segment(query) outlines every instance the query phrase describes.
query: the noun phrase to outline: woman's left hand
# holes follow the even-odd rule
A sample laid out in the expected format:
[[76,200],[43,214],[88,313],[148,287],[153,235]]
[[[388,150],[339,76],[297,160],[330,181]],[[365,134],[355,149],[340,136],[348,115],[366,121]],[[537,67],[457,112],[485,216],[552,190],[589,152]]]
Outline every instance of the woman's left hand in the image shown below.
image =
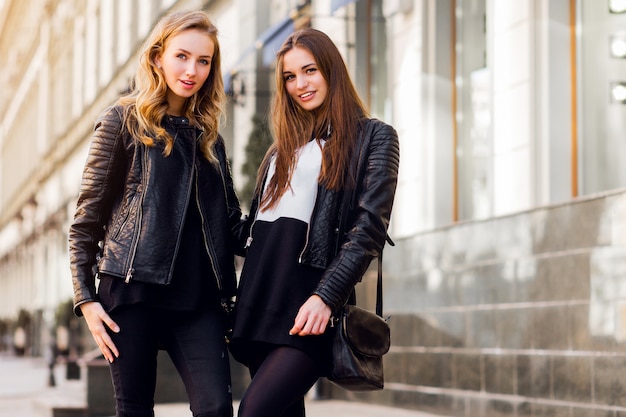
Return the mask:
[[329,321],[332,312],[329,306],[317,295],[312,295],[300,308],[294,321],[294,325],[289,332],[290,335],[306,336],[309,335],[319,335],[323,334]]

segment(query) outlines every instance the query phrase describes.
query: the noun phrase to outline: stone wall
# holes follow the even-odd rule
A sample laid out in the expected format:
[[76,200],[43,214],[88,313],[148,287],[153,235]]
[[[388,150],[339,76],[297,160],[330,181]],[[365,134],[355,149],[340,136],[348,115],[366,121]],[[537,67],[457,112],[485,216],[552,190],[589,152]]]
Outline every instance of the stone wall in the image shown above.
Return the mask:
[[[385,249],[385,314],[391,315],[392,349],[385,359],[387,388],[381,392],[354,394],[325,383],[323,393],[331,397],[352,398],[462,417],[518,416],[617,417],[626,415],[626,294],[626,193],[620,191],[483,221],[463,223],[414,236]],[[367,304],[372,306],[374,272],[365,278]]]

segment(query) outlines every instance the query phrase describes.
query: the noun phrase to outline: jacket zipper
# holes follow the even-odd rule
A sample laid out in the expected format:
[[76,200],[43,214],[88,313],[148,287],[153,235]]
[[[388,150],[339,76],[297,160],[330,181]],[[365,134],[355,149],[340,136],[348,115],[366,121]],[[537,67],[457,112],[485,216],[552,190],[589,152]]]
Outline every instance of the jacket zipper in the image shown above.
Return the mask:
[[[260,207],[261,199],[263,191],[261,191],[256,197],[256,210],[254,214],[254,218],[250,227],[249,234],[249,236],[247,237],[244,249],[248,249],[251,245],[253,241],[253,236],[252,238],[253,230],[253,229],[257,221],[259,210],[260,212]],[[264,183],[262,190],[263,190],[267,178],[265,178]]]
[[202,211],[199,199],[198,180],[198,173],[196,169],[195,171],[196,191],[195,196],[196,204],[201,218],[202,226],[203,242],[207,253],[211,262],[211,267],[215,276],[217,282],[218,290],[222,292],[223,284],[219,274],[218,273],[215,266],[215,260],[213,254],[210,249],[208,244],[208,240],[205,228],[206,224],[205,218]]
[[249,235],[246,240],[246,242],[244,248],[244,249],[248,249],[251,245],[253,240],[252,235],[253,228],[256,222],[256,215],[255,213],[255,218],[250,226]]
[[[216,261],[209,247],[208,238],[206,234],[205,227],[206,222],[201,207],[199,197],[199,188],[198,171],[195,169],[196,192],[195,196],[196,202],[197,207],[200,214],[202,225],[203,242],[207,253],[211,262],[211,266],[217,282],[218,290],[222,292],[223,286],[222,280],[216,269],[215,264]],[[227,192],[226,187],[226,182],[224,177],[224,173],[221,168],[221,163],[218,162],[220,177],[222,181],[224,196],[227,208],[229,211],[229,201]],[[197,139],[199,142],[204,132],[203,130],[199,135]]]
[[[140,231],[141,233],[142,215],[142,206],[145,196],[147,189],[147,184],[142,187],[141,198],[138,204],[137,229],[136,233],[135,233],[133,245],[129,262],[129,268],[127,271],[126,276],[124,282],[128,285],[132,279],[134,271],[133,265],[139,241]],[[143,164],[142,169],[145,179],[145,169],[147,162],[147,148],[144,148],[143,157]]]
[[[180,248],[181,237],[183,233],[184,224],[192,197],[192,189],[193,185],[191,183],[194,180],[195,172],[196,147],[196,145],[194,142],[192,149],[191,180],[190,185],[187,189],[186,194],[186,200],[185,209],[182,215],[183,221],[182,225],[179,229],[177,234],[173,257],[172,257],[169,269],[167,276],[167,282],[170,282],[173,272],[175,261],[177,257],[179,248]],[[175,141],[178,137],[179,131],[177,131],[174,137]]]
[[[227,208],[227,211],[230,211],[230,204],[229,206],[230,201],[228,195],[227,187],[226,183],[225,174],[223,170],[222,169],[222,164],[218,162],[220,177],[222,181],[224,195]],[[249,246],[248,241],[249,239],[251,243],[251,237],[248,237],[244,249],[248,247]],[[231,213],[227,213],[228,217]]]
[[258,214],[260,210],[261,201],[268,175],[270,163],[266,167],[264,176],[263,183],[260,189],[261,190],[256,197],[256,210],[254,214],[254,219],[250,227],[249,234],[245,244],[244,249],[248,249],[252,243],[253,239],[252,234],[254,226],[257,220]]
[[131,216],[131,212],[136,200],[138,199],[137,195],[135,195],[131,200],[128,206],[128,212],[125,216],[123,221],[118,229],[114,238],[117,238],[128,222]]
[[302,260],[304,253],[306,250],[308,246],[309,241],[310,227],[311,220],[309,220],[309,221],[307,224],[307,230],[306,232],[305,243],[302,250],[299,255],[298,259],[298,263],[300,263],[300,265],[303,261]]

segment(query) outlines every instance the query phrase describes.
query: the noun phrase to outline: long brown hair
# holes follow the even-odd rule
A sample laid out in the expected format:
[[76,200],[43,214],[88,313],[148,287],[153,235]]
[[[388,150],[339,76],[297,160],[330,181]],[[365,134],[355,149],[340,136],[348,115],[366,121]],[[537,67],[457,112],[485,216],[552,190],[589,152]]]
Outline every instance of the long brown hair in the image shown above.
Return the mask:
[[[354,187],[354,180],[349,169],[350,156],[355,149],[359,124],[368,113],[355,88],[339,50],[326,34],[316,29],[304,28],[291,34],[277,53],[275,76],[277,92],[273,100],[271,112],[274,142],[269,149],[261,166],[257,180],[257,191],[260,191],[262,177],[272,155],[276,154],[276,172],[269,182],[260,207],[269,208],[274,206],[288,187],[296,161],[296,150],[305,144],[312,138],[326,138],[330,132],[323,150],[322,165],[319,182],[328,189],[337,190]],[[283,68],[284,54],[296,47],[308,50],[313,56],[318,68],[328,85],[328,93],[322,105],[313,111],[306,111],[293,101],[286,89]]]
[[214,163],[218,161],[212,148],[218,137],[219,125],[224,116],[224,108],[225,96],[221,71],[221,57],[216,27],[205,13],[200,11],[179,11],[167,15],[159,21],[143,45],[138,67],[134,78],[131,92],[118,100],[126,109],[126,127],[132,136],[148,146],[153,146],[155,141],[163,141],[165,145],[164,154],[169,155],[173,147],[174,138],[160,125],[169,107],[166,100],[167,86],[163,73],[156,66],[155,59],[163,53],[170,38],[182,32],[193,29],[206,33],[214,44],[214,52],[211,62],[211,69],[208,77],[198,92],[187,100],[182,114],[203,131],[200,144],[204,157]]

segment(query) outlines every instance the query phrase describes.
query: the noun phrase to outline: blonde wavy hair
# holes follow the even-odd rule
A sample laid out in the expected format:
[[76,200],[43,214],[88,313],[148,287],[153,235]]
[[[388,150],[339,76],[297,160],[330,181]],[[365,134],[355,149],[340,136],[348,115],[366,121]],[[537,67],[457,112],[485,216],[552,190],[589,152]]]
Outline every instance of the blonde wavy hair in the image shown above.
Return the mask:
[[218,39],[218,30],[207,15],[201,11],[177,11],[164,16],[157,24],[143,44],[138,66],[129,93],[118,100],[125,109],[125,125],[131,135],[147,146],[154,146],[155,141],[162,141],[165,145],[163,154],[167,156],[172,152],[174,139],[160,124],[166,115],[168,104],[166,98],[167,86],[163,73],[156,67],[155,59],[162,55],[170,38],[188,30],[198,30],[207,34],[214,44],[214,52],[211,62],[211,69],[208,77],[200,90],[186,101],[182,116],[189,119],[191,123],[203,131],[200,140],[200,146],[205,158],[214,164],[218,161],[212,148],[218,138],[220,123],[224,117],[224,104],[226,99],[221,71],[221,57]]

